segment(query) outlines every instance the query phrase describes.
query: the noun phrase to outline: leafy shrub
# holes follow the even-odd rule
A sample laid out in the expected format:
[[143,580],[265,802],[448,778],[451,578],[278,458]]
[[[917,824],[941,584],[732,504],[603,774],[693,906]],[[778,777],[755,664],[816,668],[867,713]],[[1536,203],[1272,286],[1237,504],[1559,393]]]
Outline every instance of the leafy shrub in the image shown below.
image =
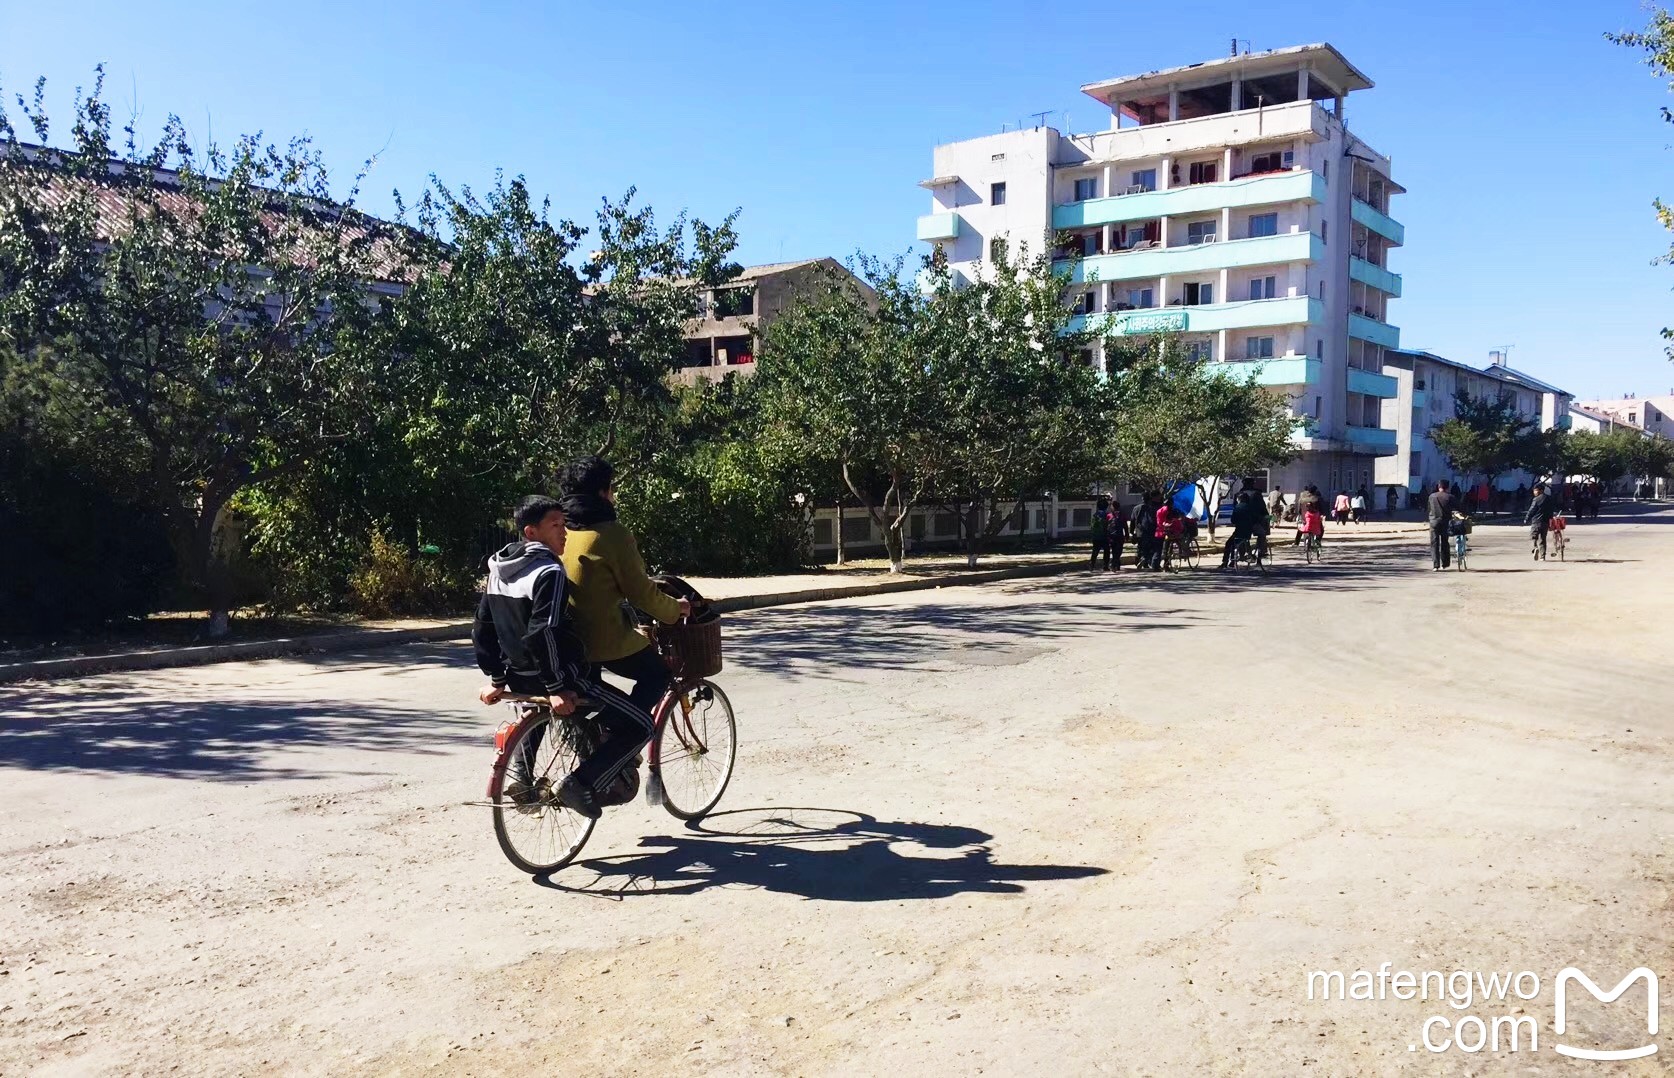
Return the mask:
[[367,617],[442,615],[459,612],[468,605],[473,589],[471,582],[449,572],[438,560],[423,557],[414,558],[403,545],[393,541],[381,530],[371,535],[365,557],[348,578],[349,597],[355,612]]

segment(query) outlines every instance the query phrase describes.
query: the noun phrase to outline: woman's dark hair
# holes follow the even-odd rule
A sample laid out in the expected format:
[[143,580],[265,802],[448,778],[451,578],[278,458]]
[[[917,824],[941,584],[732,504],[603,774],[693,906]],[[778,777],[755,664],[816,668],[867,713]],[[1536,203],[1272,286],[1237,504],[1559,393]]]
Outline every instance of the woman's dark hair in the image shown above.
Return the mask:
[[613,485],[614,469],[609,462],[596,455],[590,455],[576,460],[565,467],[559,477],[562,496],[599,496]]
[[562,512],[562,507],[557,500],[545,495],[532,495],[523,499],[515,509],[514,520],[519,536],[525,527],[538,526],[552,511]]

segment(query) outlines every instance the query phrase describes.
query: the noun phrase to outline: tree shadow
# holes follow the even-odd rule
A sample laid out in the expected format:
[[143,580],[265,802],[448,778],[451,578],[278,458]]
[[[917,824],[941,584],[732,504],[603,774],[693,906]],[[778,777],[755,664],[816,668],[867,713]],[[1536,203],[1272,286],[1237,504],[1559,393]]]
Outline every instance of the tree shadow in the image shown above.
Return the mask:
[[[1021,893],[1027,882],[1077,879],[1103,875],[1109,870],[1091,866],[1022,865],[995,863],[989,844],[994,836],[971,827],[899,821],[880,821],[867,814],[845,810],[788,807],[732,810],[689,825],[687,835],[641,838],[648,852],[589,859],[564,870],[565,883],[538,876],[535,881],[554,890],[612,898],[694,894],[715,887],[750,887],[815,900],[845,902],[932,900],[970,893]],[[915,856],[912,847],[949,854]]]
[[1004,596],[996,593],[991,601],[963,605],[936,601],[880,605],[855,605],[853,601],[762,609],[729,617],[726,630],[727,664],[764,673],[793,673],[801,677],[840,677],[859,669],[908,666],[928,673],[956,671],[972,667],[1018,665],[1051,652],[1053,641],[1088,634],[1185,629],[1203,616],[1181,609],[1126,613],[1095,602],[1004,606]]
[[85,771],[241,782],[330,775],[385,773],[295,766],[288,750],[330,747],[440,756],[465,743],[483,741],[484,719],[441,710],[414,710],[360,698],[333,700],[262,699],[223,693],[212,699],[149,698],[124,689],[78,685],[0,690],[0,766],[45,771]]

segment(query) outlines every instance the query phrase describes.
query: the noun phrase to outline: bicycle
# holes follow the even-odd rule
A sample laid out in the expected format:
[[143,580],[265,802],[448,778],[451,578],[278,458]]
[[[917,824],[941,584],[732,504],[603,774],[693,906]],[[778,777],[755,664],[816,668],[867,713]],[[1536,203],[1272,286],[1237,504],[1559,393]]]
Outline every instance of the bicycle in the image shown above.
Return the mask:
[[1263,574],[1268,572],[1268,553],[1262,543],[1257,542],[1248,536],[1236,541],[1231,557],[1227,563],[1229,568],[1236,570],[1242,567],[1253,567]]
[[1457,571],[1467,571],[1467,555],[1469,550],[1468,533],[1459,530],[1454,536],[1455,548],[1453,558]]
[[1305,533],[1303,537],[1303,551],[1306,563],[1313,563],[1323,560],[1322,537],[1313,533]]
[[1163,553],[1163,570],[1169,572],[1177,572],[1183,564],[1187,570],[1196,570],[1200,560],[1200,549],[1195,538],[1182,537],[1166,538]]
[[1550,533],[1552,546],[1561,562],[1566,560],[1566,549],[1569,543],[1564,529],[1553,529]]
[[[516,717],[497,731],[495,760],[487,791],[497,840],[504,855],[520,870],[539,876],[549,875],[573,861],[590,837],[597,822],[566,807],[557,800],[557,787],[600,742],[596,713],[585,701],[570,715],[555,717],[543,697],[507,696]],[[698,820],[716,808],[729,782],[736,759],[736,719],[728,697],[708,676],[720,670],[718,622],[702,635],[711,639],[712,649],[697,647],[695,656],[676,626],[652,631],[653,643],[675,669],[675,679],[652,713],[654,731],[645,749],[600,798],[601,805],[623,805],[639,794],[639,764],[647,765],[646,799],[684,821]]]

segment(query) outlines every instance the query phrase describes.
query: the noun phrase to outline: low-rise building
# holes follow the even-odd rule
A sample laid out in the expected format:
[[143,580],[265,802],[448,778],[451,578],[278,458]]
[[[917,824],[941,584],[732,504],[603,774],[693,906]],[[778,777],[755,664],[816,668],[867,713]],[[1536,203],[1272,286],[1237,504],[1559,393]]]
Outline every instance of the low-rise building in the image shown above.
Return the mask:
[[706,291],[700,303],[701,315],[685,326],[686,359],[676,378],[689,385],[700,379],[718,380],[729,373],[752,374],[758,338],[777,315],[832,278],[849,280],[868,297],[873,291],[834,259],[828,257],[747,267],[725,285]]
[[[1396,453],[1377,460],[1376,482],[1379,487],[1396,486],[1415,494],[1432,488],[1438,479],[1463,480],[1430,438],[1429,431],[1456,415],[1455,399],[1460,392],[1475,398],[1510,399],[1519,413],[1538,424],[1540,430],[1570,428],[1572,421],[1572,394],[1506,365],[1500,357],[1483,369],[1425,351],[1390,351],[1385,354],[1384,373],[1397,379],[1397,395],[1383,403],[1383,425],[1396,430]],[[1498,489],[1509,490],[1532,484],[1535,478],[1524,471],[1507,472],[1497,478]]]
[[1653,435],[1674,438],[1674,394],[1656,396],[1624,398],[1581,402],[1581,407],[1590,412],[1609,417],[1616,422],[1641,429]]

